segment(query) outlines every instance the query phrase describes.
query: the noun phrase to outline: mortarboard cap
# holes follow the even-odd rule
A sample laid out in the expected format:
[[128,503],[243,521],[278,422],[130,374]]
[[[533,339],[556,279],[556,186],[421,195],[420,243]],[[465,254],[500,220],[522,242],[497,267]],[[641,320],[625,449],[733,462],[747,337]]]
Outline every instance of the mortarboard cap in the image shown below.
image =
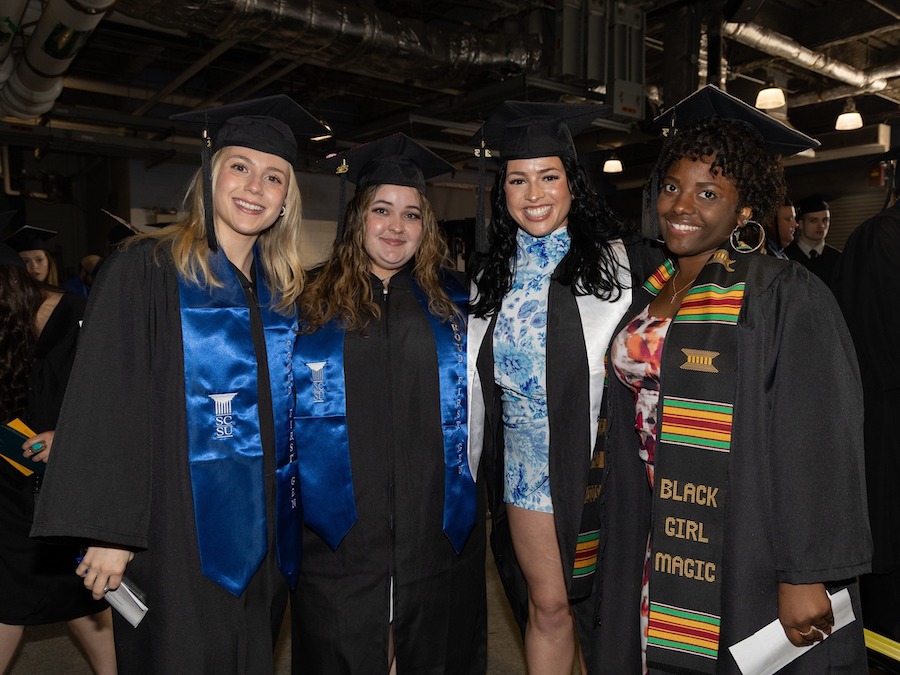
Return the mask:
[[0,243],[0,266],[5,267],[17,266],[24,267],[25,263],[15,250],[10,246],[4,243]]
[[472,139],[475,144],[482,147],[499,150],[501,161],[554,156],[577,158],[573,137],[590,128],[595,119],[608,116],[612,107],[605,105],[549,103],[506,101],[495,110]]
[[[49,250],[46,241],[57,235],[57,231],[26,225],[14,232],[5,238],[6,243],[18,252],[33,250]],[[8,214],[3,214],[0,218],[1,219]]]
[[820,145],[819,141],[785,124],[765,113],[712,85],[706,85],[664,112],[653,120],[657,124],[677,130],[686,127],[695,121],[714,116],[743,122],[755,132],[769,151],[774,154],[786,157]]
[[333,169],[355,185],[359,190],[371,185],[387,184],[414,187],[424,192],[426,187],[426,179],[454,171],[454,167],[437,155],[402,133],[396,133],[377,140],[360,145],[340,153],[332,155],[318,163],[320,167]]
[[222,106],[215,108],[176,114],[169,118],[174,120],[201,124],[203,142],[201,150],[203,181],[203,197],[206,220],[205,224],[208,244],[212,252],[218,249],[212,219],[212,191],[211,158],[213,152],[228,146],[246,147],[283,158],[292,165],[296,165],[298,150],[296,135],[309,136],[317,135],[327,130],[325,126],[289,97],[285,95],[276,95]]
[[796,217],[799,219],[805,214],[814,212],[830,210],[829,206],[822,194],[813,194],[796,201],[794,204],[796,211]]
[[325,126],[287,95],[276,95],[227,105],[216,108],[194,111],[174,115],[169,119],[201,124],[210,136],[214,151],[227,146],[241,146],[278,156],[296,165],[298,148],[295,136],[309,137],[321,134],[326,131]]

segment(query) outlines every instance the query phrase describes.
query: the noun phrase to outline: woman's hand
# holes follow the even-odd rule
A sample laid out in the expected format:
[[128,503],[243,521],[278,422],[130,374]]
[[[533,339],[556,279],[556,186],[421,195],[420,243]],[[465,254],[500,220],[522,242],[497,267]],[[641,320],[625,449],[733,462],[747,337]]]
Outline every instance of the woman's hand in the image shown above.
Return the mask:
[[127,564],[134,558],[134,553],[129,550],[120,548],[103,546],[90,546],[76,569],[76,574],[83,578],[85,587],[92,592],[93,598],[98,600],[102,598],[107,590],[114,590],[119,587]]
[[835,620],[830,602],[823,583],[807,584],[798,584],[778,583],[778,611],[779,619],[787,637],[792,644],[799,647],[811,645],[824,639],[824,635],[830,635]]
[[52,430],[40,433],[27,439],[22,446],[24,458],[37,462],[38,461],[48,462],[51,446],[56,432]]

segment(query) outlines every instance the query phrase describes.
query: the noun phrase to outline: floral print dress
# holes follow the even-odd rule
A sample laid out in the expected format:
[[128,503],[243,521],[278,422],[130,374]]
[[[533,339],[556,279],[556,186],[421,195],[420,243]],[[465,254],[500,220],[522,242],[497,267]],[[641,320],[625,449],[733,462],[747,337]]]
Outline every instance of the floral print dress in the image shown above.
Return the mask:
[[502,301],[493,335],[494,377],[501,390],[505,460],[504,502],[529,510],[553,513],[549,477],[549,426],[546,393],[546,340],[547,308],[551,275],[570,248],[570,237],[567,229],[563,227],[543,237],[534,237],[520,229],[516,237],[517,249],[512,287]]
[[[654,468],[658,419],[657,415],[659,398],[661,362],[664,342],[672,318],[655,317],[649,314],[649,308],[645,308],[630,322],[625,326],[613,340],[611,348],[611,360],[613,369],[618,379],[635,393],[635,427],[639,440],[639,455],[645,464],[649,486],[652,491],[654,483]],[[642,581],[641,606],[641,633],[643,672],[647,673],[646,653],[649,613],[649,579],[650,543],[649,536]]]

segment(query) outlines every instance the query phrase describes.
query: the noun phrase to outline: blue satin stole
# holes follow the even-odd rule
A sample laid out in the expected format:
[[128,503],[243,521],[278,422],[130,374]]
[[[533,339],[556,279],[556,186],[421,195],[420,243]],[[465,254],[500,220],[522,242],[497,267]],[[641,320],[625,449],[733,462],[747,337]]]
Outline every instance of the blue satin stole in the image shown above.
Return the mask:
[[[300,469],[304,522],[335,551],[357,520],[352,478],[346,414],[346,388],[343,357],[344,331],[333,322],[312,333],[299,336],[295,345],[294,364],[297,392],[295,434],[300,451]],[[410,285],[433,330],[438,361],[445,472],[443,529],[457,553],[461,552],[475,523],[476,513],[476,487],[468,463],[466,361],[466,330],[457,322],[443,321],[429,312],[427,298],[411,275]],[[465,288],[450,275],[445,275],[442,281],[451,298],[466,315],[468,305],[468,295]]]
[[[224,285],[220,288],[196,286],[179,276],[190,474],[202,573],[237,597],[243,593],[268,551],[263,456],[259,422],[257,361],[251,332],[249,311],[241,284],[223,252],[212,254],[210,262],[213,275]],[[300,518],[299,480],[293,436],[293,381],[291,359],[296,330],[296,315],[284,316],[271,309],[271,293],[260,270],[256,279],[259,308],[264,328],[274,418],[276,481],[276,537],[279,568],[292,586],[296,585],[300,554],[299,526]]]

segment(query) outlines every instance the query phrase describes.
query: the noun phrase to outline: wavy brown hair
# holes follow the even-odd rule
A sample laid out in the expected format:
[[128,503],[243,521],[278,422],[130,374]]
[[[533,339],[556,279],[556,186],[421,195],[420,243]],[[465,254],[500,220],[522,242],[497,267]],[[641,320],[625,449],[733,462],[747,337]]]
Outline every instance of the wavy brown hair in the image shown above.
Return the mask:
[[[365,219],[380,185],[371,185],[357,192],[346,208],[343,233],[329,257],[316,272],[305,288],[300,299],[301,322],[310,333],[334,319],[346,330],[359,330],[380,317],[380,308],[374,300],[370,279],[370,259],[365,249]],[[422,235],[413,260],[413,274],[428,299],[429,310],[432,314],[445,320],[461,320],[461,311],[442,288],[439,271],[443,268],[452,269],[447,245],[439,229],[435,215],[426,196],[419,190],[419,203],[422,219]]]
[[44,285],[31,277],[23,266],[0,266],[0,384],[0,422],[5,423],[17,417],[23,417],[27,407],[28,380],[37,339],[35,318],[44,298]]
[[[285,315],[291,313],[303,288],[305,275],[299,255],[301,248],[301,199],[296,177],[290,170],[285,202],[285,215],[277,218],[274,224],[260,234],[257,241],[260,253],[258,262],[273,293],[274,308]],[[210,251],[206,237],[202,173],[199,169],[194,175],[186,191],[184,206],[189,215],[185,220],[152,233],[128,238],[122,247],[127,247],[143,239],[156,240],[156,252],[168,246],[177,270],[185,278],[199,285],[221,288],[222,283],[213,276],[209,261]],[[211,161],[212,183],[215,187],[225,156],[223,148],[214,154]]]

